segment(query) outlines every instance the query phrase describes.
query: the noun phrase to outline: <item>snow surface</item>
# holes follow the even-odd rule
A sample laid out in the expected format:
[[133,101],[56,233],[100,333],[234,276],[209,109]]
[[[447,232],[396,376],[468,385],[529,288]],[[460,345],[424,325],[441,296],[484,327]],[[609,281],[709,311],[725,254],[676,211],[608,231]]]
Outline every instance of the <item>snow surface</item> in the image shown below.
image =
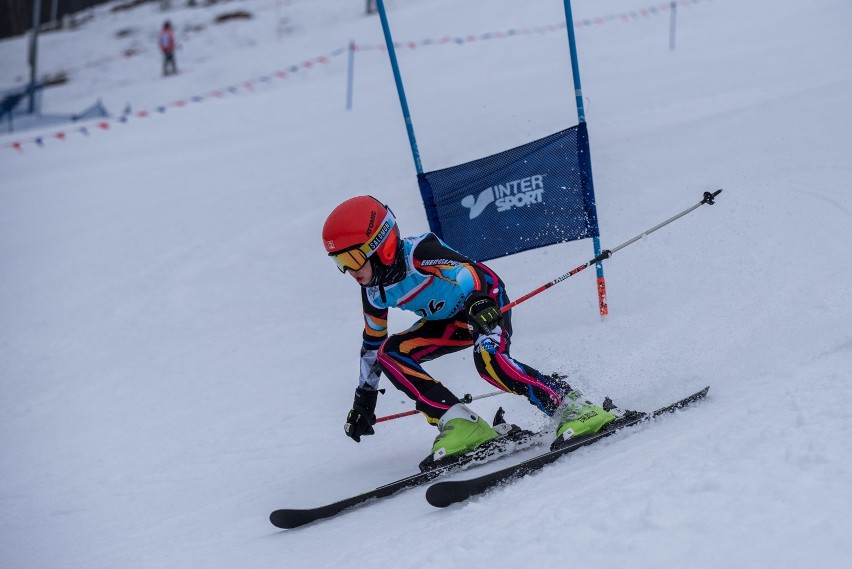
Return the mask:
[[[852,561],[852,381],[852,206],[849,202],[852,71],[849,0],[708,0],[680,7],[676,51],[668,50],[669,12],[576,27],[604,248],[613,247],[698,201],[703,191],[725,188],[718,200],[618,253],[605,264],[611,314],[604,324],[598,318],[593,271],[586,271],[515,309],[514,355],[546,371],[560,370],[592,397],[609,395],[624,407],[651,408],[708,384],[712,395],[700,406],[578,452],[530,477],[445,511],[427,505],[421,488],[297,531],[277,531],[266,519],[272,508],[317,506],[411,474],[436,434],[419,416],[379,424],[376,435],[356,445],[341,432],[356,381],[361,325],[357,287],[325,258],[319,235],[324,216],[343,198],[369,191],[392,204],[405,234],[428,230],[387,56],[377,49],[357,52],[354,109],[345,111],[346,55],[251,89],[169,110],[36,146],[31,132],[0,137],[0,564],[3,568],[465,567],[848,567]],[[45,112],[74,112],[101,98],[112,113],[156,107],[287,68],[348,44],[381,45],[381,25],[355,0],[249,0],[163,13],[153,3],[114,15],[106,5],[81,29],[42,36],[41,71],[69,70],[71,82],[45,92]],[[565,31],[556,31],[398,51],[425,169],[437,169],[519,145],[576,123]],[[388,4],[395,39],[401,42],[557,24],[564,18],[558,0],[391,0]],[[585,240],[491,261],[516,297],[590,259],[593,247]],[[459,394],[491,391],[475,374],[469,353],[434,361],[428,369]],[[180,30],[179,76],[162,79],[154,38],[165,16]],[[503,405],[510,419],[529,428],[545,422],[522,398],[503,395],[472,404],[486,418]],[[11,85],[27,77],[25,37],[0,42],[0,84]],[[576,1],[574,19],[631,13],[654,0]],[[412,408],[393,388],[378,402],[380,416]],[[214,16],[237,8],[253,12],[255,19],[214,25]],[[391,331],[405,329],[413,315],[393,311]]]

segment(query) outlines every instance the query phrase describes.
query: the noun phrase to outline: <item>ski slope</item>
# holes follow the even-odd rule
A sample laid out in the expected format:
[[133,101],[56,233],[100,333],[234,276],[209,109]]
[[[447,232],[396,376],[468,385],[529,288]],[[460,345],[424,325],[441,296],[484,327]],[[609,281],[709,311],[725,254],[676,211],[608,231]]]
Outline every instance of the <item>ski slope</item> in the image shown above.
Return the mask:
[[[848,1],[707,0],[679,7],[676,50],[668,50],[669,12],[576,27],[603,247],[613,247],[700,200],[704,191],[725,188],[718,200],[619,252],[605,264],[611,316],[599,320],[593,271],[585,271],[514,309],[513,355],[547,372],[560,371],[592,398],[608,395],[625,408],[651,409],[711,384],[709,399],[692,409],[581,450],[521,481],[443,511],[427,505],[422,487],[297,531],[278,531],[266,520],[270,510],[331,502],[413,473],[436,434],[419,416],[385,422],[358,445],[341,431],[357,381],[361,320],[358,287],[327,261],[319,231],[330,209],[347,197],[368,192],[391,204],[405,235],[428,231],[387,55],[378,49],[357,51],[353,110],[345,110],[346,54],[264,83],[213,97],[207,94],[328,54],[354,40],[364,46],[382,44],[380,21],[349,0],[248,0],[163,12],[154,3],[117,14],[102,6],[84,28],[42,36],[41,70],[69,70],[70,83],[45,92],[45,112],[76,112],[99,98],[117,116],[129,105],[129,120],[55,139],[54,130],[0,135],[0,564],[9,569],[233,567],[424,567],[613,566],[681,568],[847,566],[852,560],[852,411],[852,279],[849,133],[852,129],[852,37],[847,30],[852,8]],[[576,123],[566,35],[564,30],[403,49],[398,52],[424,167],[435,170],[522,144]],[[404,42],[557,24],[565,18],[558,0],[388,0],[394,38]],[[583,240],[489,262],[516,298],[593,257],[592,244]],[[458,394],[488,392],[466,353],[431,362],[426,368]],[[522,398],[500,395],[471,404],[485,418],[504,406],[509,419],[527,428],[547,424]],[[25,37],[0,41],[0,85],[9,86],[27,75]],[[162,79],[155,34],[167,16],[179,30],[178,76]],[[655,4],[646,0],[574,1],[575,20],[630,13]],[[385,380],[378,415],[407,411],[412,405]],[[252,19],[213,25],[215,15],[239,9],[254,13]],[[414,315],[392,310],[391,332],[409,327]],[[170,107],[201,93],[204,101]]]

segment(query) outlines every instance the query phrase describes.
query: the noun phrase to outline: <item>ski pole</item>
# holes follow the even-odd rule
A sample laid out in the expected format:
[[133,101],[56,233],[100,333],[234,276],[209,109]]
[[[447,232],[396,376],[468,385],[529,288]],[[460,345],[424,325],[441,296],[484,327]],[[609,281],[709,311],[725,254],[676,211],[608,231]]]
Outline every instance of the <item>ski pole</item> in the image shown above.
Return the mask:
[[[473,401],[498,395],[504,393],[504,391],[496,391],[475,396],[468,394],[461,398],[461,402],[467,404]],[[411,410],[382,417],[376,419],[376,423],[387,421],[407,416],[414,415],[420,411],[415,410]]]
[[703,199],[698,203],[661,223],[625,242],[611,249],[602,251],[598,256],[545,284],[541,286],[501,308],[501,312],[504,313],[521,303],[557,284],[592,265],[604,260],[608,259],[616,252],[680,218],[691,212],[704,204],[714,205],[715,199],[722,191],[722,188],[714,192],[704,192]]

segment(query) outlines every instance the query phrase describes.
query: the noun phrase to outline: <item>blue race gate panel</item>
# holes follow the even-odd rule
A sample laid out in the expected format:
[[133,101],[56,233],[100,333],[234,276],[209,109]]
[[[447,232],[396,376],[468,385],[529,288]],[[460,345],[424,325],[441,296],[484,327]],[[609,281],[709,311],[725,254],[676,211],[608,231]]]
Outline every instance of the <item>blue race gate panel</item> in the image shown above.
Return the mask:
[[431,230],[453,247],[472,259],[482,261],[558,243],[599,236],[593,189],[586,122],[510,150],[453,167],[417,175]]

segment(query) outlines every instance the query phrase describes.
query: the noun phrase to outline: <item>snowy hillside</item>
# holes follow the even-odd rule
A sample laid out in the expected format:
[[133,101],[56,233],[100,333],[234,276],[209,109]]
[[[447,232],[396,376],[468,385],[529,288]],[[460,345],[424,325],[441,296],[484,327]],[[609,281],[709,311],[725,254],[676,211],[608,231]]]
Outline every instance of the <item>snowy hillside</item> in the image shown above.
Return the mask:
[[[680,568],[845,566],[851,562],[852,399],[852,206],[849,202],[852,69],[849,1],[704,0],[679,6],[676,50],[669,51],[669,13],[648,0],[574,1],[574,12],[603,245],[611,248],[700,200],[703,191],[725,188],[716,205],[703,208],[621,251],[605,264],[611,317],[599,322],[593,271],[586,271],[514,309],[513,355],[546,371],[561,371],[592,398],[608,395],[624,407],[647,409],[711,384],[709,399],[694,408],[575,453],[532,476],[445,511],[427,505],[422,487],[297,531],[277,531],[266,518],[275,507],[314,507],[414,473],[436,433],[420,416],[378,424],[376,435],[356,445],[341,432],[356,383],[362,321],[357,286],[329,263],[319,239],[322,222],[337,202],[367,192],[391,203],[405,234],[428,230],[386,52],[364,48],[356,54],[353,110],[345,110],[347,44],[381,45],[381,23],[356,0],[244,0],[162,12],[154,3],[118,13],[103,5],[81,29],[43,35],[40,67],[44,73],[68,72],[69,83],[45,91],[44,111],[74,113],[100,98],[117,119],[128,106],[127,121],[37,132],[0,135],[0,566],[10,569],[240,567],[535,567],[589,565]],[[424,167],[433,170],[494,153],[576,124],[562,2],[555,0],[388,0],[394,39],[403,43],[543,27],[539,31],[461,42],[430,42],[398,51]],[[489,262],[517,297],[593,257],[591,243],[583,240]],[[466,353],[429,363],[427,369],[458,394],[489,392]],[[502,394],[471,405],[486,418],[503,405],[509,419],[525,427],[542,426],[544,418],[522,398]],[[12,86],[27,78],[25,37],[0,41],[0,86]],[[155,32],[167,17],[179,31],[178,76],[162,79]],[[385,379],[377,413],[383,416],[413,408]],[[391,332],[410,326],[413,315],[392,310]],[[214,24],[216,16],[241,9],[255,17]]]

